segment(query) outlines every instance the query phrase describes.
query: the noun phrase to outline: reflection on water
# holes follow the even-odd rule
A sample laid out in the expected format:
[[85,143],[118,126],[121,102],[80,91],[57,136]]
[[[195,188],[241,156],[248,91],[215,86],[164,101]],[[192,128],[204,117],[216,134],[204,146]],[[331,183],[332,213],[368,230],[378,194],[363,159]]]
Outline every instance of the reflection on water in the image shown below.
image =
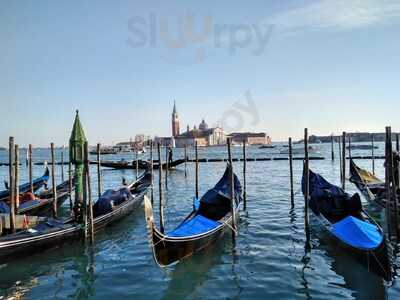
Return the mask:
[[[269,161],[263,162],[248,162],[247,167],[248,212],[241,212],[237,241],[232,245],[230,232],[206,250],[162,271],[154,263],[148,243],[144,215],[141,209],[97,235],[94,248],[88,247],[79,242],[0,266],[0,297],[10,297],[30,299],[89,299],[269,299],[383,299],[387,297],[394,299],[400,298],[400,285],[396,280],[389,286],[381,279],[340,249],[326,234],[311,222],[311,239],[313,247],[310,252],[305,252],[304,213],[304,200],[300,192],[295,195],[295,206],[291,208],[289,188],[288,161]],[[168,173],[168,188],[165,192],[165,223],[167,231],[172,229],[191,211],[194,192],[194,164],[188,163],[188,177],[186,179],[183,165],[176,170]],[[213,186],[224,170],[225,163],[200,163],[200,195]],[[333,183],[339,183],[339,161],[310,161],[311,168],[319,172]],[[103,172],[105,190],[119,185],[123,177],[128,181],[135,178],[135,170],[108,170]],[[280,149],[260,149],[251,146],[248,150],[248,157],[260,157],[277,156]],[[200,149],[199,157],[226,157],[226,148]],[[302,171],[302,161],[294,161],[294,175],[295,191],[299,191]],[[382,210],[372,205],[366,205],[366,209],[378,220],[382,221],[384,217]],[[34,150],[34,158],[38,161],[49,160],[49,150]],[[330,145],[318,145],[323,156],[330,157]],[[96,168],[92,165],[93,191],[97,190]],[[8,168],[0,166],[0,181],[7,178]],[[384,178],[382,163],[377,161],[377,175]],[[21,181],[27,181],[26,166],[21,166]],[[129,159],[129,154],[106,157],[108,159]],[[44,170],[37,165],[34,169],[34,176],[40,176]],[[236,162],[234,167],[241,178],[242,163]],[[155,183],[154,198],[158,201],[157,176],[155,172]],[[370,161],[358,161],[361,167],[370,168]],[[233,157],[239,157],[242,149],[234,147]],[[158,206],[155,200],[154,214],[158,223]],[[183,157],[183,151],[176,149],[175,158]],[[355,187],[347,183],[348,192],[356,192]],[[6,152],[0,154],[0,161],[7,161]],[[382,144],[376,155],[382,154],[384,149]],[[193,157],[192,149],[188,154]]]

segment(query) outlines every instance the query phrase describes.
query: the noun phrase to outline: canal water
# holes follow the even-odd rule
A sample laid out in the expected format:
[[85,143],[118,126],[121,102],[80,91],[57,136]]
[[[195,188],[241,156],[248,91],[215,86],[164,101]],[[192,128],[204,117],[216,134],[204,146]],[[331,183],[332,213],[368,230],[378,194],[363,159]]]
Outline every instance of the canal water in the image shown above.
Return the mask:
[[[304,201],[300,191],[302,161],[294,161],[295,189],[295,208],[291,209],[290,202],[288,161],[259,161],[247,163],[248,200],[247,211],[240,213],[239,234],[234,245],[229,234],[204,251],[173,266],[163,269],[155,265],[148,242],[143,207],[97,235],[94,248],[86,247],[78,241],[65,247],[36,254],[0,266],[0,299],[215,299],[400,299],[400,284],[397,280],[387,283],[341,250],[315,222],[311,222],[312,251],[305,253],[304,210]],[[191,209],[195,190],[194,163],[188,163],[186,178],[184,164],[168,174],[168,187],[165,191],[165,223],[167,231],[173,229]],[[337,144],[335,163],[330,160],[330,144],[313,145],[326,160],[310,162],[311,168],[320,173],[333,183],[340,184],[340,173]],[[200,163],[200,195],[212,187],[224,172],[225,162]],[[103,170],[104,189],[119,187],[123,178],[130,180],[135,179],[135,171]],[[248,157],[280,157],[282,145],[274,149],[260,149],[254,146],[248,148]],[[225,147],[199,149],[199,158],[227,158],[227,152]],[[34,149],[34,162],[49,160],[50,149]],[[365,202],[365,206],[380,222],[384,214],[378,208]],[[103,156],[106,160],[132,159],[133,154]],[[376,160],[377,173],[382,179],[384,174],[382,160]],[[96,167],[92,165],[93,193],[96,197]],[[0,181],[7,180],[8,168],[3,166],[0,170]],[[371,160],[359,160],[359,166],[371,169]],[[27,167],[21,165],[21,181],[27,181]],[[242,162],[237,162],[234,166],[236,172],[242,179]],[[42,175],[44,166],[34,166],[34,177]],[[0,150],[0,162],[7,162],[7,152]],[[233,147],[234,157],[241,157],[241,147]],[[174,159],[183,157],[183,151],[177,148],[174,153]],[[354,155],[370,155],[369,151],[353,151]],[[57,182],[61,182],[61,167],[57,165]],[[347,181],[348,192],[356,192],[354,186]],[[383,155],[384,147],[383,142],[376,152]],[[158,220],[157,205],[154,218]],[[25,158],[25,151],[21,150],[21,157]],[[159,179],[155,171],[155,183]],[[193,158],[193,149],[188,153]],[[149,153],[141,155],[146,159]],[[155,184],[155,198],[158,192]],[[65,202],[65,210],[70,206]]]

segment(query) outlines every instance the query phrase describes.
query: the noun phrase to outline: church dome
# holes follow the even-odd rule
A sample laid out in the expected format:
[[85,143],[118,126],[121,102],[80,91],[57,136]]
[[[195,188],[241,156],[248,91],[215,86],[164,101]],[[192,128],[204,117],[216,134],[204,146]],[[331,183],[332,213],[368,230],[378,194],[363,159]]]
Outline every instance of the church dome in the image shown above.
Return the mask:
[[199,126],[199,130],[204,131],[208,129],[208,125],[203,118],[202,121]]

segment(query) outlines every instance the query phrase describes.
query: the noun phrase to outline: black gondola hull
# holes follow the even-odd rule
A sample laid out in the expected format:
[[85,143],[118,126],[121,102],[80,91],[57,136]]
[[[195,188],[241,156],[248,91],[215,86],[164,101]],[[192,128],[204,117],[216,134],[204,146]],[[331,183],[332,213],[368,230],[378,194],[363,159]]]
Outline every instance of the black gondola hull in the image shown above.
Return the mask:
[[232,231],[227,225],[225,225],[220,227],[220,228],[209,234],[197,237],[181,239],[175,239],[166,237],[159,233],[157,230],[153,229],[152,238],[151,236],[153,247],[154,257],[157,263],[162,266],[166,266],[185,258],[191,256],[207,247],[221,238],[227,230]]
[[[124,162],[102,161],[100,166],[115,169],[132,169],[132,170],[136,169],[136,161],[130,162],[124,161]],[[172,162],[168,164],[168,169],[172,169],[184,163],[185,161],[184,159],[180,159]],[[148,161],[139,160],[138,163],[138,169],[149,169],[150,165]],[[157,169],[159,168],[159,164],[158,163],[154,163],[153,165],[153,169]],[[167,167],[167,163],[163,163],[161,168],[165,169]]]
[[321,216],[316,216],[313,212],[312,215],[319,223],[340,248],[346,253],[350,255],[361,264],[367,267],[368,270],[373,272],[381,276],[386,280],[389,281],[393,279],[392,254],[392,250],[390,245],[386,239],[384,238],[382,242],[378,247],[373,250],[367,250],[355,248],[345,243],[335,236],[330,230],[331,225],[328,220]]
[[[11,235],[7,235],[0,238],[0,264],[21,257],[32,255],[34,253],[39,253],[54,248],[59,247],[68,242],[72,242],[80,240],[84,237],[84,232],[83,225],[78,224],[71,219],[60,222],[53,222],[49,228],[36,233],[27,231]],[[132,212],[140,206],[142,202],[150,184],[149,176],[144,175],[142,179],[137,182],[138,191],[131,200],[127,200],[110,212],[94,219],[94,231],[97,232],[105,227],[115,223]]]

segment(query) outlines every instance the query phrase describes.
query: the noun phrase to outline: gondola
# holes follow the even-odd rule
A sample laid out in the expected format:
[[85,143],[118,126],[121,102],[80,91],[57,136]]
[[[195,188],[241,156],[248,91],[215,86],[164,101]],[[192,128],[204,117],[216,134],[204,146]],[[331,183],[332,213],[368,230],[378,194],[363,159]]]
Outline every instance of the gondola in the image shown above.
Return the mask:
[[[72,218],[61,218],[57,219],[44,217],[33,219],[35,217],[30,217],[37,225],[31,226],[24,221],[23,228],[18,228],[17,234],[12,234],[5,232],[0,238],[0,264],[20,257],[32,255],[33,253],[42,252],[51,248],[58,247],[67,242],[72,242],[78,240],[82,237],[84,228],[82,224],[78,223]],[[116,222],[136,209],[141,204],[151,182],[151,173],[145,172],[134,182],[117,190],[109,190],[104,192],[93,207],[94,213],[94,231],[96,232],[111,224]]]
[[[164,234],[157,229],[154,223],[152,205],[148,198],[145,198],[145,211],[147,227],[149,232],[149,241],[155,261],[159,266],[166,266],[197,253],[221,237],[227,231],[232,230],[231,197],[231,183],[230,172],[231,169],[228,165],[224,174],[215,187],[206,192],[200,200],[194,201],[193,210],[175,229]],[[235,211],[238,212],[242,199],[241,193],[242,191],[240,183],[236,175],[234,175]],[[236,213],[236,219],[239,213]]]
[[368,171],[361,168],[357,166],[351,158],[350,163],[350,182],[354,183],[356,186],[369,202],[376,202],[379,206],[385,207],[386,203],[385,187],[385,183],[374,175]]
[[[136,169],[136,161],[128,161],[123,160],[119,161],[102,161],[100,166],[115,169]],[[168,167],[169,169],[173,169],[179,165],[183,164],[186,161],[183,159],[178,159],[180,160],[175,160],[169,163],[168,162]],[[148,169],[150,165],[151,164],[147,161],[143,160],[138,160],[138,169]],[[154,169],[158,169],[160,164],[156,160],[153,166]],[[162,168],[164,169],[167,167],[167,163],[166,162],[162,164]]]
[[349,145],[351,146],[347,146],[346,149],[355,150],[369,150],[376,149],[380,148],[378,146],[366,145]]
[[[329,183],[320,175],[309,171],[309,189],[310,193],[309,206],[313,214],[319,222],[338,243],[345,251],[351,253],[357,259],[368,266],[368,268],[381,276],[387,280],[391,280],[393,275],[391,248],[386,239],[382,229],[362,208],[360,197],[357,193],[351,196],[342,189]],[[303,173],[302,186],[304,195],[305,189],[305,178]]]
[[[17,210],[17,214],[23,214],[35,216],[44,216],[48,215],[52,213],[53,203],[53,198],[54,200],[52,189],[48,189],[43,191],[37,195],[35,195],[35,199],[24,202],[21,203]],[[56,186],[57,195],[57,206],[59,209],[70,196],[69,188],[70,188],[69,180],[67,180]],[[72,187],[74,187],[74,180],[72,180]]]
[[[49,179],[49,171],[48,167],[46,167],[45,172],[41,177],[37,178],[32,181],[33,186],[33,190],[36,191],[44,185],[46,184]],[[7,201],[10,195],[8,184],[6,184],[6,190],[0,191],[0,201]],[[20,193],[24,193],[30,190],[30,182],[22,184],[19,187],[19,191]]]

